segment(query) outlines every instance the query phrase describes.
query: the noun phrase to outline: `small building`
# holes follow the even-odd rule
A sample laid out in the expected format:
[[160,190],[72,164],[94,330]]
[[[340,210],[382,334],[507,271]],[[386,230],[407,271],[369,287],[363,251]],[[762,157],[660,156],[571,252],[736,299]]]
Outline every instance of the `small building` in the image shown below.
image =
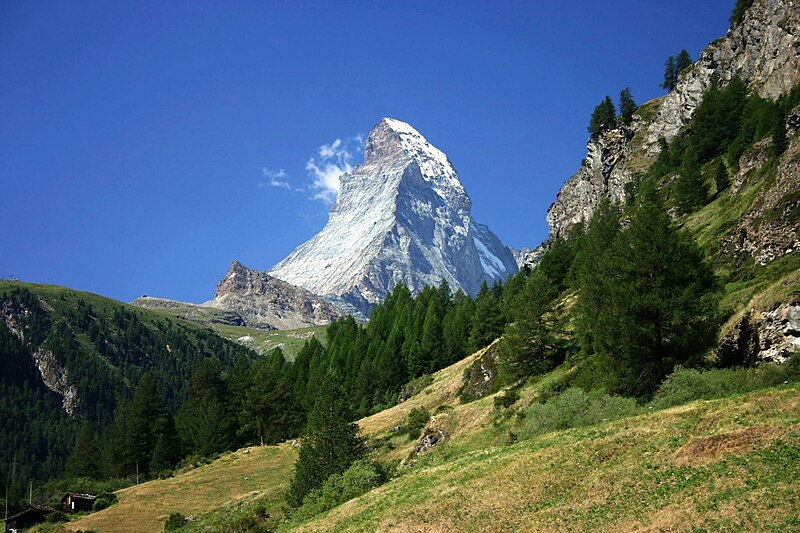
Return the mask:
[[48,515],[54,512],[52,508],[33,505],[29,505],[26,509],[14,515],[7,518],[5,524],[5,533],[18,533],[24,530],[32,527],[45,521]]
[[61,508],[64,513],[74,513],[93,510],[93,506],[96,499],[96,496],[88,494],[68,493],[61,499]]

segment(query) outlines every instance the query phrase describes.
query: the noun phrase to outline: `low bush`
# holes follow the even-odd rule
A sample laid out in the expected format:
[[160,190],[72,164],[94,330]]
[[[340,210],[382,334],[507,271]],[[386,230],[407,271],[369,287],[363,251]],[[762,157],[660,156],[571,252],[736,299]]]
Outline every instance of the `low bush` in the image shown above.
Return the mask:
[[293,518],[304,520],[326,511],[360,495],[386,482],[391,476],[391,467],[365,460],[361,460],[356,462],[342,474],[335,474],[329,477],[321,487],[313,490],[305,498],[302,505],[295,512]]
[[399,395],[399,401],[402,402],[407,400],[420,392],[433,383],[433,378],[430,374],[425,374],[402,386]]
[[642,411],[634,399],[609,395],[601,391],[595,391],[587,392],[582,389],[574,387],[552,397],[542,404],[532,404],[525,410],[520,412],[518,419],[519,428],[515,433],[516,438],[526,439],[549,432],[596,424],[638,414]]
[[699,400],[706,400],[744,393],[788,382],[800,382],[800,358],[796,355],[781,365],[766,363],[754,368],[731,368],[704,370],[689,369],[678,366],[661,384],[649,405],[654,409],[661,409]]
[[104,491],[98,494],[93,506],[93,511],[99,511],[109,507],[118,501],[116,494],[113,492],[108,491]]
[[170,514],[165,523],[164,527],[164,531],[172,531],[180,528],[184,526],[186,522],[186,519],[184,515],[178,512],[175,512]]
[[494,406],[495,410],[506,409],[510,407],[519,400],[520,396],[516,389],[510,389],[503,394],[499,394],[494,397]]
[[66,514],[60,511],[54,511],[45,518],[48,523],[56,523],[67,522],[68,518]]
[[416,407],[411,409],[406,418],[405,424],[405,428],[411,440],[418,439],[430,419],[430,413],[425,407]]

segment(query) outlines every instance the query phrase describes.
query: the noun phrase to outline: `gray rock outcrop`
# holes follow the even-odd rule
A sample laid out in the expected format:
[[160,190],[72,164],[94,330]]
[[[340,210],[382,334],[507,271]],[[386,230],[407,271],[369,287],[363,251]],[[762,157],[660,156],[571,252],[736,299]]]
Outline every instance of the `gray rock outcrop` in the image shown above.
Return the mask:
[[753,309],[740,319],[722,339],[717,350],[717,357],[734,364],[752,364],[760,361],[783,362],[794,353],[800,350],[800,304],[793,302],[778,305],[768,310]]

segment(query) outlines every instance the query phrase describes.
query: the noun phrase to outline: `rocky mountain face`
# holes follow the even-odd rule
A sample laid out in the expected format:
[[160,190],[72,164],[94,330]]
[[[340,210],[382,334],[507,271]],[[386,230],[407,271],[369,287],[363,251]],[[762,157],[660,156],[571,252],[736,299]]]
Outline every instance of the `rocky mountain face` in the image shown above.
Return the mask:
[[241,316],[247,326],[270,329],[294,329],[314,325],[325,324],[342,317],[346,314],[334,304],[299,287],[291,285],[264,272],[250,269],[235,260],[217,285],[214,299],[205,303],[202,307],[213,308]]
[[[630,123],[592,137],[587,144],[587,155],[578,171],[566,181],[547,214],[551,240],[568,236],[576,224],[587,222],[602,198],[609,197],[617,203],[625,199],[625,186],[631,182],[635,173],[645,171],[658,155],[660,137],[669,142],[688,126],[706,91],[716,82],[724,84],[736,75],[754,92],[765,98],[775,99],[800,83],[800,9],[793,0],[755,0],[740,22],[723,37],[709,44],[694,64],[680,74],[676,87],[666,95],[641,106]],[[800,249],[800,135],[800,111],[799,107],[789,114],[785,125],[790,146],[777,162],[777,169],[768,169],[771,138],[767,138],[748,149],[740,158],[737,172],[731,176],[730,195],[738,195],[749,186],[760,184],[747,208],[722,238],[720,252],[739,261],[753,260],[762,266]],[[793,297],[762,306],[750,304],[746,314],[731,328],[725,327],[717,355],[734,354],[744,360],[782,360],[800,346],[797,319],[799,299]],[[525,265],[535,266],[547,242],[526,256]],[[767,179],[767,172],[774,172],[776,177]]]
[[551,239],[566,235],[576,223],[588,220],[602,197],[608,195],[615,200],[624,198],[624,186],[631,181],[634,173],[647,167],[659,153],[658,139],[662,137],[669,141],[688,124],[703,96],[716,78],[723,83],[737,75],[754,91],[764,97],[774,98],[788,91],[800,81],[800,8],[791,0],[756,0],[738,25],[730,30],[726,36],[711,43],[701,52],[699,60],[681,74],[676,87],[665,96],[646,104],[631,125],[608,131],[590,139],[587,146],[588,153],[579,170],[567,180],[546,215]]
[[330,212],[328,223],[321,231],[269,271],[270,275],[318,294],[338,296],[367,313],[372,305],[381,301],[399,283],[404,283],[415,293],[426,285],[437,285],[444,279],[453,290],[460,289],[474,295],[482,283],[503,279],[517,271],[517,264],[512,254],[488,228],[474,221],[471,216],[471,202],[447,156],[432,145],[409,124],[385,117],[370,133],[365,146],[364,163],[341,177],[339,195]]

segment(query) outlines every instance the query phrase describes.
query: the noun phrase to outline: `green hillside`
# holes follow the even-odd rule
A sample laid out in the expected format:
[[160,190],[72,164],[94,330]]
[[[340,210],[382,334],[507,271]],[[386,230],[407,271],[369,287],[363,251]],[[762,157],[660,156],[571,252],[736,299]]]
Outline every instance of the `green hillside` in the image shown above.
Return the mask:
[[209,307],[169,300],[144,297],[133,301],[131,305],[200,325],[215,332],[224,338],[238,343],[262,355],[266,355],[276,348],[282,349],[288,359],[293,360],[302,348],[305,341],[314,335],[321,343],[326,341],[326,325],[312,326],[290,330],[269,330],[237,325],[242,319],[238,314]]
[[0,368],[0,431],[4,436],[0,459],[0,475],[9,481],[9,507],[13,510],[27,495],[28,482],[34,480],[37,486],[63,472],[65,460],[73,448],[78,431],[85,422],[99,439],[112,422],[118,406],[130,399],[142,376],[149,375],[166,413],[175,414],[186,397],[185,384],[205,358],[214,358],[229,369],[237,357],[255,358],[254,352],[197,326],[92,294],[54,286],[2,281],[0,285],[0,351],[3,363]]
[[[119,492],[120,504],[66,525],[69,530],[90,529],[112,532],[156,531],[173,511],[194,517],[181,531],[262,531],[271,530],[344,531],[445,531],[605,529],[682,529],[689,523],[700,529],[785,530],[800,526],[800,489],[795,482],[800,471],[800,387],[797,382],[713,400],[696,401],[661,410],[648,406],[635,408],[633,414],[610,420],[525,437],[526,413],[532,417],[552,388],[572,371],[564,367],[519,390],[520,399],[508,411],[494,406],[505,391],[468,403],[459,403],[458,394],[465,369],[481,356],[480,352],[435,374],[433,383],[408,401],[359,421],[363,433],[368,437],[373,460],[395,464],[404,459],[391,481],[326,513],[304,520],[289,517],[283,500],[295,455],[289,445],[248,448],[170,479],[153,481]],[[412,409],[423,407],[434,414],[429,426],[444,430],[443,442],[418,456],[413,452],[419,440],[394,432]]]

